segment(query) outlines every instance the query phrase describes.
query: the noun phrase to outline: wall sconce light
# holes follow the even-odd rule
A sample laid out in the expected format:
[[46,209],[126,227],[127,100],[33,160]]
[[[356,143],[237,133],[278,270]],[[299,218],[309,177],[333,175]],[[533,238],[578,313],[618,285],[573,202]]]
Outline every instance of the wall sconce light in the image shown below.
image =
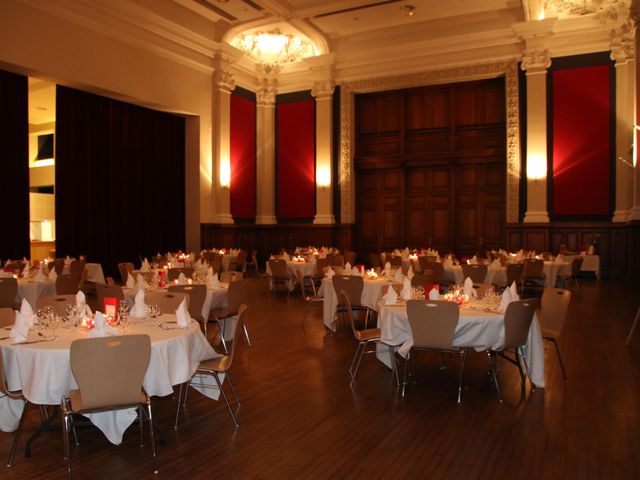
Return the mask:
[[527,158],[527,166],[526,171],[528,179],[536,180],[545,179],[547,175],[547,161],[546,156],[539,154],[535,155],[532,155]]
[[229,159],[221,159],[220,168],[220,176],[219,178],[220,186],[224,188],[230,188],[230,164]]
[[330,186],[331,182],[331,173],[329,167],[321,167],[317,169],[316,176],[316,181],[317,185],[321,187],[323,190]]

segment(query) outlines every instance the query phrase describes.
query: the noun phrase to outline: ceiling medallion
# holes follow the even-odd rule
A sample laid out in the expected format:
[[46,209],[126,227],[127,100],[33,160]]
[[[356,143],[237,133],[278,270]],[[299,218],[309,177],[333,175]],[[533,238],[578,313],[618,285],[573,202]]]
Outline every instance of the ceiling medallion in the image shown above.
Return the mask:
[[312,43],[297,36],[281,32],[278,28],[264,32],[258,31],[248,34],[241,34],[235,37],[231,43],[235,47],[243,51],[257,62],[268,65],[280,65],[296,62],[304,58],[317,55],[315,47]]

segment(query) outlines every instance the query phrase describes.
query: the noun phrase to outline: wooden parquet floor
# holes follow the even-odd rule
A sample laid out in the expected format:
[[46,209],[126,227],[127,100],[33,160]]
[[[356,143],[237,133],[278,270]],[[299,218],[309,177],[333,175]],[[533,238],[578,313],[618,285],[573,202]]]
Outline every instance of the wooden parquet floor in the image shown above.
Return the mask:
[[[440,356],[426,354],[416,359],[414,380],[405,399],[401,399],[389,371],[370,355],[364,359],[355,387],[350,389],[347,370],[356,347],[348,332],[330,336],[323,326],[320,306],[309,314],[304,331],[299,323],[305,308],[301,297],[269,296],[265,278],[251,278],[251,298],[246,316],[253,344],[250,348],[242,337],[232,372],[242,403],[239,413],[240,428],[234,429],[224,405],[191,391],[180,428],[173,430],[176,397],[154,398],[153,405],[156,422],[164,432],[167,443],[158,447],[160,472],[157,479],[477,479],[492,478],[543,479],[640,479],[640,331],[628,349],[623,345],[640,300],[638,290],[613,281],[583,280],[581,291],[575,294],[560,344],[570,380],[565,384],[553,349],[545,349],[546,388],[520,395],[518,371],[505,363],[502,374],[504,403],[500,404],[486,371],[486,354],[470,352],[468,379],[461,406],[456,403],[457,359],[452,360],[449,368],[442,370]],[[87,428],[80,432],[81,446],[73,449],[74,477],[92,479],[153,478],[149,444],[138,447],[138,426],[129,429],[121,446],[110,445],[97,429]],[[29,414],[14,467],[0,467],[0,479],[65,479],[61,432],[44,432],[34,444],[32,458],[23,458],[24,441],[40,420],[37,408]],[[8,454],[13,434],[0,433],[0,453]]]

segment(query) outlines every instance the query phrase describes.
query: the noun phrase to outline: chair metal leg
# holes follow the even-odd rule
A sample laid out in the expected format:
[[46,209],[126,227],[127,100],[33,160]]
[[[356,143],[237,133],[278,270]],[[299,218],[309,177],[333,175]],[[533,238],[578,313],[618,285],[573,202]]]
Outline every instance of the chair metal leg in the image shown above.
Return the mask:
[[180,412],[183,393],[183,391],[185,384],[186,383],[188,389],[188,382],[186,382],[181,384],[180,385],[180,386],[177,404],[177,408],[174,426],[175,429],[177,429],[179,420],[179,416]]
[[7,463],[6,467],[11,467],[15,454],[22,429],[24,420],[29,402],[25,401],[24,407],[19,422],[17,429],[15,433],[11,448],[9,457]]
[[491,372],[492,377],[494,381],[495,387],[496,387],[500,404],[503,401],[496,372],[495,365],[494,360],[495,362],[495,353],[490,351],[488,352],[489,360],[489,364]]
[[639,307],[635,318],[625,343],[625,346],[628,346],[630,343],[635,330],[637,326],[640,321],[640,307]]
[[[146,411],[148,419],[149,424],[150,436],[151,445],[153,458],[154,474],[157,474],[159,470],[158,469],[156,449],[155,445],[154,430],[152,412],[150,400],[147,401],[146,407]],[[145,410],[141,407],[141,413]]]
[[141,406],[139,406],[138,409],[138,415],[140,434],[140,445],[141,449],[144,445],[143,434],[143,415]]
[[458,398],[457,402],[460,404],[461,402],[461,396],[463,384],[463,381],[465,369],[467,357],[467,349],[465,348],[460,351],[461,356],[460,363],[459,379]]
[[551,337],[543,337],[543,338],[552,342],[555,347],[556,352],[560,365],[563,375],[564,381],[567,382],[567,377],[565,368],[559,348],[558,344],[555,338]]
[[231,388],[233,395],[234,393],[235,400],[238,406],[242,405],[241,404],[234,385],[228,372],[226,374],[226,378],[228,381]]
[[69,428],[69,407],[67,399],[63,399],[61,407],[63,415],[62,420],[63,448],[64,446],[64,458],[66,459],[68,479],[71,480],[71,464],[68,432]]
[[357,373],[357,367],[359,364],[359,360],[361,357],[361,353],[360,355],[361,350],[365,350],[364,349],[365,342],[359,342],[350,367],[349,370],[350,375],[352,378],[352,380],[355,376],[356,371]]
[[219,379],[219,378],[218,374],[214,372],[213,375],[216,381],[227,407],[233,422],[236,428],[239,426],[228,399],[226,394]]
[[403,373],[403,378],[401,396],[405,398],[405,391],[407,383],[407,375],[408,367],[410,359],[410,353],[412,352],[408,352],[406,357],[405,359],[405,363]]
[[521,364],[519,348],[515,348],[514,352],[515,356],[515,363],[518,369],[521,379],[521,388],[524,390],[526,386],[526,377]]
[[251,346],[251,343],[247,327],[245,322],[243,320],[242,325],[245,337],[249,346]]
[[390,355],[391,365],[392,369],[392,373],[395,375],[396,381],[396,385],[398,386],[400,385],[398,372],[397,369],[397,363],[395,357],[395,347],[394,347],[390,345],[388,347]]

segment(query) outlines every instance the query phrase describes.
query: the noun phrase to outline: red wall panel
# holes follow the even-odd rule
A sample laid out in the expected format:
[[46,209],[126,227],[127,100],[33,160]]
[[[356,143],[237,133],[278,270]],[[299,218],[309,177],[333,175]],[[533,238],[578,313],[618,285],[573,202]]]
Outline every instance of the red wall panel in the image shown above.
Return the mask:
[[255,103],[240,96],[232,94],[230,106],[230,166],[231,170],[230,183],[230,213],[235,218],[255,218],[256,214],[256,107]]
[[552,212],[556,215],[606,215],[610,213],[610,181],[611,169],[610,149],[611,145],[610,124],[611,107],[609,65],[594,66],[557,70],[553,72],[552,86],[553,104],[552,108],[553,120],[553,178],[553,189]]
[[313,218],[315,213],[315,99],[277,104],[277,204],[276,211],[278,219],[294,219]]

